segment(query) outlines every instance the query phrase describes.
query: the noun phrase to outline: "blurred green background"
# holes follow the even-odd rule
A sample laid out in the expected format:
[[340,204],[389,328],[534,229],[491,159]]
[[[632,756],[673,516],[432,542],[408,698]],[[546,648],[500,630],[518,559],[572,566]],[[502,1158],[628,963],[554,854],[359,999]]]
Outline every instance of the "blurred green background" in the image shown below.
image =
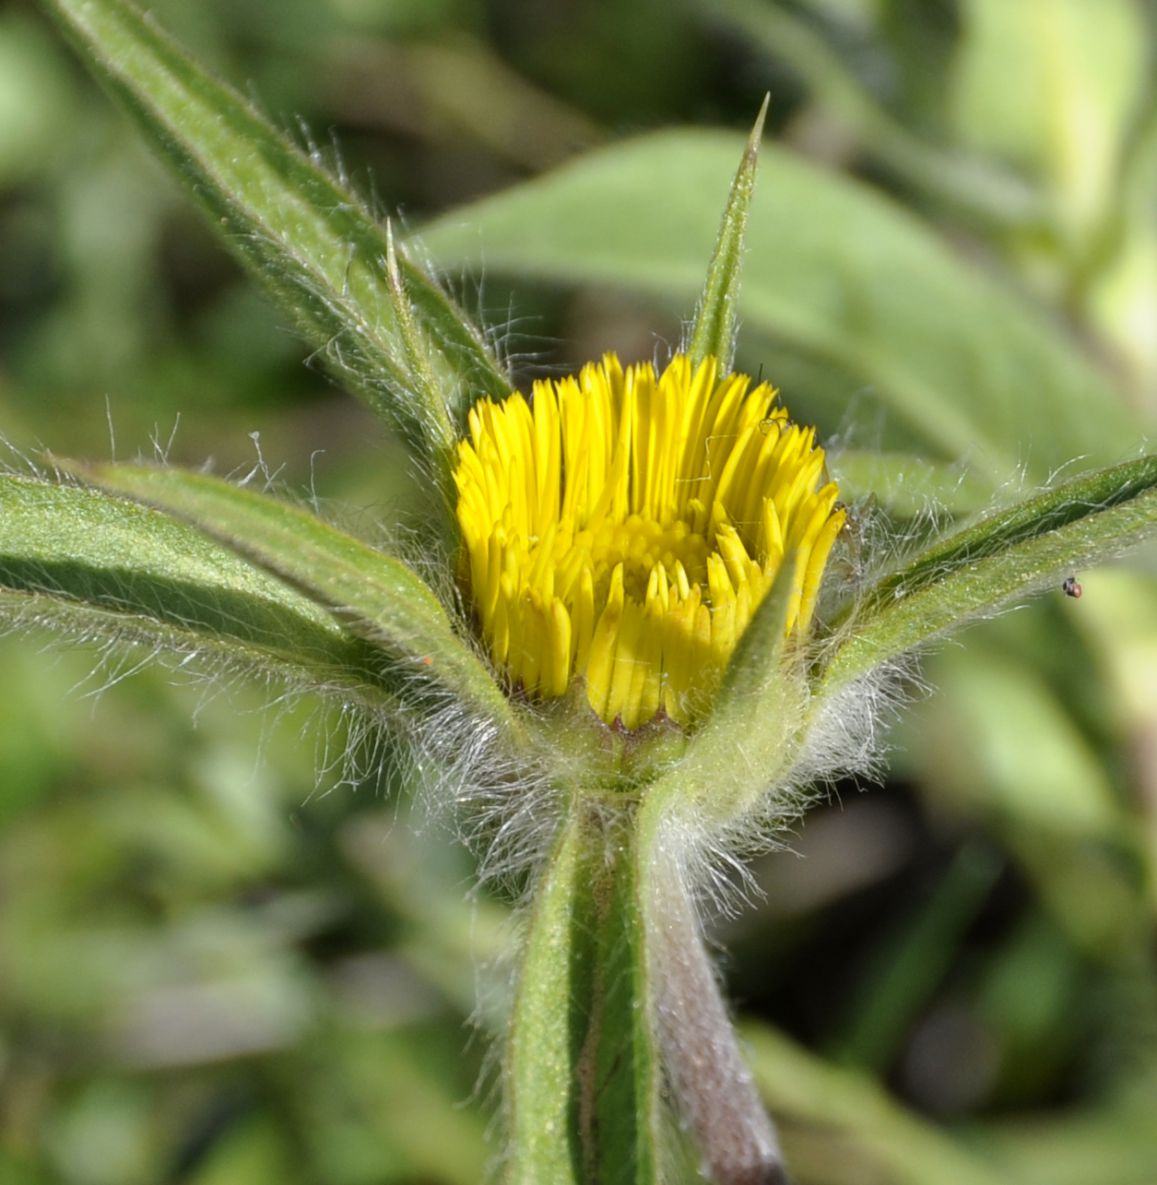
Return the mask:
[[[497,326],[522,382],[614,349],[634,361],[675,344],[702,271],[739,143],[695,128],[746,130],[766,90],[773,107],[749,255],[739,362],[776,380],[796,418],[821,423],[862,535],[840,560],[850,581],[877,570],[937,524],[1014,497],[1075,456],[1074,468],[1133,456],[1152,437],[1157,401],[1157,15],[1145,0],[733,0],[717,3],[593,0],[153,0],[156,16],[201,57],[423,238],[468,305]],[[0,641],[0,1177],[14,1185],[453,1185],[483,1180],[498,1155],[492,1034],[510,987],[503,954],[516,930],[502,902],[472,891],[472,863],[449,828],[374,770],[379,753],[343,766],[344,724],[319,705],[276,703],[277,689],[219,684],[128,657],[22,635]],[[1151,550],[1114,569],[1083,573],[1080,602],[1056,594],[969,632],[924,664],[924,683],[894,727],[884,785],[835,787],[781,851],[759,861],[752,907],[715,923],[731,997],[800,1185],[1152,1185],[1157,1179],[1157,562]],[[422,512],[395,448],[363,408],[328,384],[29,3],[0,3],[0,428],[17,467],[42,450],[92,457],[158,455],[225,474],[263,468],[368,537]]]

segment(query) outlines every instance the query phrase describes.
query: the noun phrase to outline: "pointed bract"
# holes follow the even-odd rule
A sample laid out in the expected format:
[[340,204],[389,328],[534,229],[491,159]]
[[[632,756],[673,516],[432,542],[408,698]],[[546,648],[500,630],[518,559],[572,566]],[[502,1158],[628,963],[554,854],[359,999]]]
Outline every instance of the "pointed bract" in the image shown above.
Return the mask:
[[695,365],[712,355],[719,360],[721,376],[725,376],[732,367],[738,319],[738,303],[745,233],[749,209],[754,190],[760,141],[770,98],[767,94],[762,104],[731,187],[705,283],[689,332],[686,352]]
[[428,472],[444,480],[450,450],[468,403],[483,393],[499,395],[510,383],[479,331],[454,305],[431,276],[396,247],[363,203],[308,155],[295,147],[234,90],[213,78],[126,0],[43,0],[85,60],[134,119],[147,141],[206,212],[218,234],[257,278],[338,380],[365,398],[399,430]]

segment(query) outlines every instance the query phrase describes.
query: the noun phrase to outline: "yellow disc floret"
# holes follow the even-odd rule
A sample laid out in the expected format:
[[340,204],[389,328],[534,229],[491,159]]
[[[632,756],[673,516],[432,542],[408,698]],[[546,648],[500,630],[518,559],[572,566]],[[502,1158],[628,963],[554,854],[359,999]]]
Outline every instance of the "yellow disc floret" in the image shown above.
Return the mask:
[[605,721],[636,729],[661,713],[681,724],[692,723],[710,701],[737,641],[786,562],[795,575],[787,619],[788,632],[806,630],[829,551],[844,520],[835,484],[824,480],[824,455],[811,430],[790,423],[771,386],[735,373],[717,380],[717,363],[709,358],[695,369],[687,357],[677,355],[658,378],[649,364],[624,368],[609,354],[574,377],[535,383],[530,398],[514,393],[500,404],[484,398],[470,411],[470,438],[459,443],[456,470],[457,516],[465,546],[464,571],[479,626],[494,662],[531,696],[560,697],[580,677],[591,707]]

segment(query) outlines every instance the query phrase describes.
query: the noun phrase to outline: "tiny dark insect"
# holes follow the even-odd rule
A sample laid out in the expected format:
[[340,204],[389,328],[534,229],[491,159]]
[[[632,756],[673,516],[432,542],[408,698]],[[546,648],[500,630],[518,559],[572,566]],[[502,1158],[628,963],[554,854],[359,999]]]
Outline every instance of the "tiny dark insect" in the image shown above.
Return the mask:
[[1083,588],[1074,575],[1070,575],[1064,579],[1061,587],[1063,592],[1068,596],[1075,599],[1079,599],[1083,593]]

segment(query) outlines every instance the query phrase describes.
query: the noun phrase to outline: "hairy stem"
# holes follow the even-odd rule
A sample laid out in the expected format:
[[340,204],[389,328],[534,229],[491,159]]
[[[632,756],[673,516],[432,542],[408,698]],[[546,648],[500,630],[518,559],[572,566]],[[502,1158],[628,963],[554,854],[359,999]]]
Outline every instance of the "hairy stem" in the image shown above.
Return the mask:
[[639,905],[637,849],[633,813],[579,799],[575,801],[540,877],[529,919],[507,1062],[508,1107],[512,1142],[507,1174],[509,1185],[656,1185],[660,1181],[658,1059],[652,1043],[645,930]]
[[766,1113],[741,1054],[681,871],[666,859],[652,860],[646,902],[653,971],[653,997],[660,1048],[678,1109],[695,1136],[705,1173],[715,1185],[788,1185],[774,1126]]

